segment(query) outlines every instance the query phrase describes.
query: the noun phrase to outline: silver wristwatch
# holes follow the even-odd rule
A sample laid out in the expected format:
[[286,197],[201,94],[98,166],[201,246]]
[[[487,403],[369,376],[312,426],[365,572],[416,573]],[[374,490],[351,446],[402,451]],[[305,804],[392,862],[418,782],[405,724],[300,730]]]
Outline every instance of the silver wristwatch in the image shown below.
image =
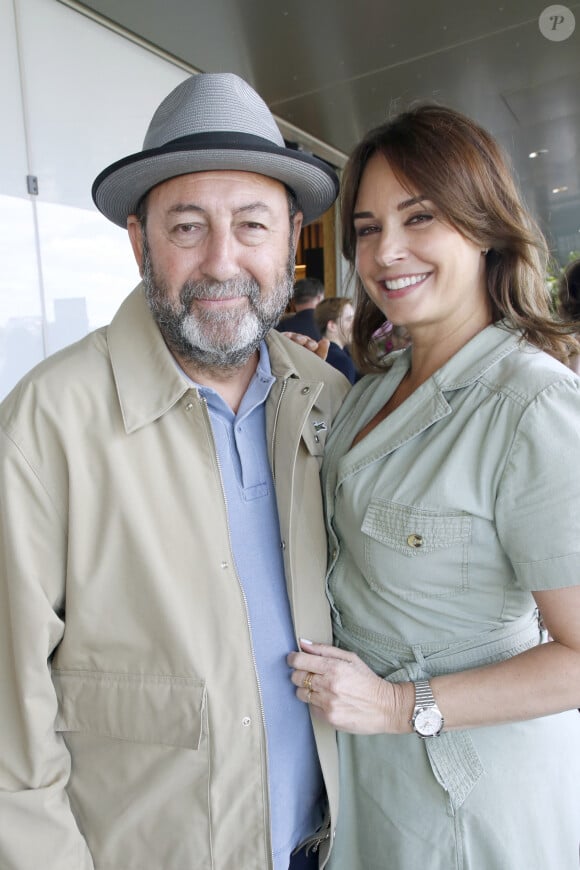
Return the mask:
[[431,737],[437,736],[441,733],[444,723],[443,715],[437,705],[428,680],[420,680],[415,683],[415,705],[411,722],[414,730],[420,738],[425,739]]

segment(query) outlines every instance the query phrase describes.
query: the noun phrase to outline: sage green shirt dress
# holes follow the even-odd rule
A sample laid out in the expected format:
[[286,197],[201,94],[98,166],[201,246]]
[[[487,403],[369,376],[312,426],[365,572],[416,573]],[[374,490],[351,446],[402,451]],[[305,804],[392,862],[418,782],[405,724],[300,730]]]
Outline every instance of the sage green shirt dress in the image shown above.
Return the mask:
[[[410,365],[410,350],[400,351],[387,374],[366,377],[353,388],[336,421],[328,443],[323,472],[331,553],[328,586],[337,645],[356,652],[380,675],[392,681],[414,680],[474,667],[510,657],[547,639],[539,624],[532,592],[580,584],[580,379],[549,356],[524,343],[501,325],[492,325],[477,335],[385,420],[351,450],[352,438],[384,406]],[[572,711],[525,722],[448,732],[424,742],[414,734],[361,736],[339,733],[341,764],[341,806],[331,870],[578,870],[580,830],[580,714]]]

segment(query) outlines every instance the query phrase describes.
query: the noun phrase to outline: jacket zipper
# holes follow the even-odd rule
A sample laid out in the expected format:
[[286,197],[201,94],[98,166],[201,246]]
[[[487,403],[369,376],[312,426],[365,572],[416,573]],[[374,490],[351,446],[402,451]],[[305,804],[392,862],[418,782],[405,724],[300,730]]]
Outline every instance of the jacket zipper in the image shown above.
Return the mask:
[[[330,815],[328,811],[320,830],[299,845],[299,849],[305,849],[307,854],[311,852],[317,853],[321,844],[330,838],[331,834]],[[286,390],[288,378],[283,381],[277,404],[273,422],[271,444],[272,466],[272,475],[274,486],[276,482],[275,469],[275,446],[277,427],[281,405]]]
[[303,842],[298,848],[305,850],[306,854],[318,852],[321,844],[327,840],[329,840],[331,835],[330,824],[330,813],[327,811],[325,818],[319,831]]
[[263,730],[265,749],[266,789],[267,799],[266,804],[268,817],[266,828],[272,869],[274,865],[274,858],[271,840],[271,824],[269,802],[270,798],[269,787],[269,774],[268,753],[266,737],[266,723],[260,682],[252,636],[247,598],[236,568],[233,551],[227,506],[227,500],[223,481],[221,464],[216,447],[206,397],[200,397],[214,449],[214,454],[219,474],[220,486],[225,509],[226,525],[230,550],[232,557],[234,571],[242,598],[244,606],[252,658],[256,679]]
[[275,412],[272,430],[271,446],[272,466],[272,477],[274,485],[276,484],[275,461],[275,444],[277,427],[281,405],[287,386],[287,378],[283,380],[283,381]]

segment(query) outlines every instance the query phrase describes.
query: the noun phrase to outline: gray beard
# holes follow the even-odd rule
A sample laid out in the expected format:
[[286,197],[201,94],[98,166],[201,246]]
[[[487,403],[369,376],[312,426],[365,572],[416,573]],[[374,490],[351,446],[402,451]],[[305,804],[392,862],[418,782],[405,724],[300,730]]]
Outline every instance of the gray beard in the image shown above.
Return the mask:
[[[169,301],[166,282],[155,274],[145,233],[143,233],[143,256],[142,279],[149,308],[170,350],[179,358],[203,370],[242,368],[269,331],[276,325],[286,308],[293,291],[295,251],[291,241],[288,261],[285,269],[281,272],[275,285],[264,299],[257,280],[242,276],[224,282],[202,281],[187,281],[181,288],[178,301]],[[196,299],[213,298],[227,298],[233,296],[247,296],[248,306],[242,311],[215,311],[203,310],[190,313]]]

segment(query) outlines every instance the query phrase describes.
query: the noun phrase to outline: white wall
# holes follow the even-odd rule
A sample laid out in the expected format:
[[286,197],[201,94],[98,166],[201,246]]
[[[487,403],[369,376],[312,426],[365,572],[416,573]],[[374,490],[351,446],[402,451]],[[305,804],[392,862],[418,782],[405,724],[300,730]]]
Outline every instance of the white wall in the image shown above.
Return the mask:
[[[0,116],[3,120],[0,139],[0,398],[40,359],[108,321],[139,278],[125,231],[108,222],[94,207],[89,193],[95,176],[111,162],[139,150],[151,115],[163,97],[188,75],[184,71],[54,0],[0,0]],[[26,175],[38,178],[38,196],[27,193]]]

